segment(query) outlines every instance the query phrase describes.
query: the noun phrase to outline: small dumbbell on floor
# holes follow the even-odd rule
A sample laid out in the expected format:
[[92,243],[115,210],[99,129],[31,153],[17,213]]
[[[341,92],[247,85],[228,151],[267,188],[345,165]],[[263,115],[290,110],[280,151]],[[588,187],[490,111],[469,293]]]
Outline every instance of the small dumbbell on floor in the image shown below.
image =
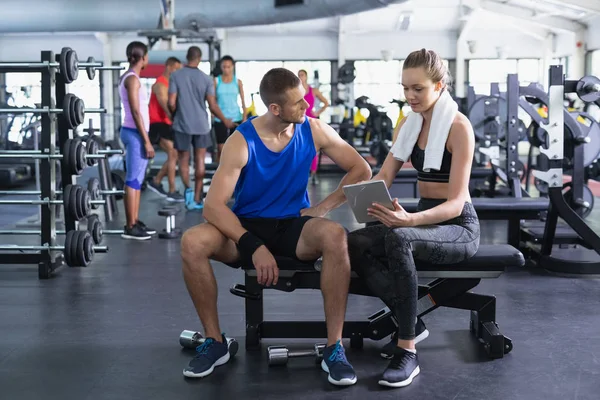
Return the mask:
[[180,211],[179,207],[174,206],[172,207],[165,207],[158,211],[158,215],[166,218],[166,228],[159,232],[158,237],[164,239],[178,239],[181,235],[181,229],[175,227],[175,217]]
[[[190,349],[194,349],[204,343],[205,339],[199,332],[193,331],[185,330],[180,334],[179,341],[180,345],[184,348]],[[237,353],[239,348],[239,344],[236,339],[232,338],[227,338],[228,349],[231,357],[235,356]]]
[[312,350],[298,351],[292,351],[288,350],[286,346],[272,346],[268,347],[268,358],[269,366],[282,365],[286,365],[289,359],[290,358],[311,357],[315,357],[315,363],[320,363],[323,358],[323,352],[326,346],[325,344],[316,344]]

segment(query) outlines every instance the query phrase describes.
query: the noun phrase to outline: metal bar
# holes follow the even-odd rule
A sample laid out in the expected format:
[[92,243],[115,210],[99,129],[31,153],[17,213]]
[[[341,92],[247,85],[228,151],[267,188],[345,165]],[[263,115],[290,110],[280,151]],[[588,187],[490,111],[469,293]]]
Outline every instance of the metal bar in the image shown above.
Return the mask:
[[[0,191],[0,195],[38,195],[38,196],[42,194],[41,191]],[[102,195],[111,195],[124,194],[124,190],[111,190],[103,191],[105,190],[101,190],[98,192]]]
[[[47,114],[42,114],[41,121],[41,130],[42,132],[40,145],[42,149],[49,149],[49,153],[45,158],[41,158],[40,179],[40,191],[43,198],[48,199],[52,198],[56,187],[56,164],[51,157],[55,150],[56,136],[56,120],[54,116]],[[41,239],[41,244],[46,244],[55,245],[56,232],[56,211],[55,207],[41,207],[41,219],[40,223]],[[53,96],[56,82],[56,69],[52,68],[47,68],[41,72],[41,106],[49,110],[54,102]],[[48,252],[42,256],[38,264],[38,277],[41,279],[46,279],[50,277],[54,266],[57,262],[57,255]],[[42,61],[50,64],[55,56],[54,52],[50,51],[42,51],[41,55]],[[39,202],[40,205],[50,203]]]
[[[5,251],[24,251],[22,250],[29,251],[64,251],[65,247],[63,246],[49,246],[45,245],[35,246],[8,245],[7,245],[0,245],[0,250]],[[108,250],[108,246],[93,246],[94,251],[102,252]]]
[[[13,205],[46,205],[50,204],[55,205],[60,205],[64,204],[63,200],[54,200],[43,199],[39,200],[0,200],[0,205],[4,204],[4,205],[8,204]],[[105,204],[105,200],[91,200],[89,204],[96,204],[101,205]]]
[[0,68],[15,68],[34,69],[39,68],[58,67],[59,65],[58,63],[54,62],[41,62],[37,63],[0,63]]
[[[42,231],[36,230],[0,230],[0,235],[40,235]],[[104,230],[103,228],[102,232],[103,234],[114,235],[123,234],[124,230]],[[65,235],[67,231],[61,230],[57,230],[56,233],[58,235]]]
[[[45,107],[40,108],[0,108],[0,114],[18,114],[33,113],[37,114],[42,113],[61,113],[65,110],[60,109]],[[106,113],[106,109],[100,108],[85,108],[83,113]]]
[[126,67],[114,66],[104,66],[103,63],[98,62],[94,63],[90,63],[84,62],[82,63],[78,63],[78,68],[82,68],[91,67],[97,70],[124,70],[125,68]]

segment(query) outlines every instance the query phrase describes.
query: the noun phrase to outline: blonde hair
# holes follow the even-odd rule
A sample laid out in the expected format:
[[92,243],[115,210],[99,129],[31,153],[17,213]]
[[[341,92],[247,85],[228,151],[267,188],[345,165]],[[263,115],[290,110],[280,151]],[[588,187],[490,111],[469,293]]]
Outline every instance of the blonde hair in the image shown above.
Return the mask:
[[407,57],[403,65],[403,69],[416,68],[424,68],[428,77],[435,83],[442,82],[447,87],[449,87],[451,83],[451,76],[441,57],[433,50],[427,50],[423,48],[423,49],[411,52]]

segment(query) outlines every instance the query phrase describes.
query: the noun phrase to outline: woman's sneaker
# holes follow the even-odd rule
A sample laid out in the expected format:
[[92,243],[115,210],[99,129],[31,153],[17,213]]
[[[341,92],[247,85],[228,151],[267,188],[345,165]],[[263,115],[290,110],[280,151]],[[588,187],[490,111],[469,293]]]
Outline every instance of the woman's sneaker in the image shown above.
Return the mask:
[[420,372],[417,354],[398,347],[395,348],[393,357],[390,362],[379,381],[379,385],[390,387],[401,387],[408,386]]
[[[394,355],[394,352],[397,347],[397,340],[398,342],[397,331],[391,337],[390,342],[383,346],[381,350],[381,357],[388,359],[392,359]],[[415,344],[417,344],[425,339],[429,336],[429,332],[421,318],[418,318],[415,327]]]
[[156,234],[156,230],[153,229],[146,226],[146,224],[139,220],[136,223],[141,229],[146,231],[149,235],[153,235]]
[[145,230],[143,229],[136,223],[130,228],[129,229],[126,225],[124,228],[124,233],[120,236],[125,239],[142,240],[147,240],[151,239],[151,235]]
[[343,386],[347,386],[355,384],[357,380],[355,372],[351,364],[346,359],[344,348],[339,340],[335,345],[327,347],[323,350],[323,359],[321,363],[321,368],[328,373],[328,381],[334,385]]
[[223,334],[222,337],[222,343],[218,342],[212,338],[206,338],[203,344],[196,348],[197,353],[195,357],[183,371],[183,376],[191,378],[201,378],[210,375],[213,371],[215,367],[225,364],[229,361],[230,357],[227,340]]

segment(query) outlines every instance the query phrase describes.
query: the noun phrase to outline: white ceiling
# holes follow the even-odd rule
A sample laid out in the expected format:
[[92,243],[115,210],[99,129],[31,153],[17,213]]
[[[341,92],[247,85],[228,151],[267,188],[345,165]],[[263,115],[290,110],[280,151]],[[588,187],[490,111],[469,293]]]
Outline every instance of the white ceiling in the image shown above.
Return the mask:
[[[348,33],[360,34],[365,33],[402,31],[402,18],[409,18],[407,32],[446,31],[460,30],[468,20],[472,31],[484,30],[499,31],[508,30],[529,32],[533,35],[544,36],[551,32],[559,33],[572,32],[585,28],[585,24],[595,17],[600,15],[600,0],[412,0],[406,2],[343,17],[343,30]],[[295,34],[326,33],[337,34],[339,27],[339,17],[330,17],[316,20],[227,29],[227,32],[257,34]]]

